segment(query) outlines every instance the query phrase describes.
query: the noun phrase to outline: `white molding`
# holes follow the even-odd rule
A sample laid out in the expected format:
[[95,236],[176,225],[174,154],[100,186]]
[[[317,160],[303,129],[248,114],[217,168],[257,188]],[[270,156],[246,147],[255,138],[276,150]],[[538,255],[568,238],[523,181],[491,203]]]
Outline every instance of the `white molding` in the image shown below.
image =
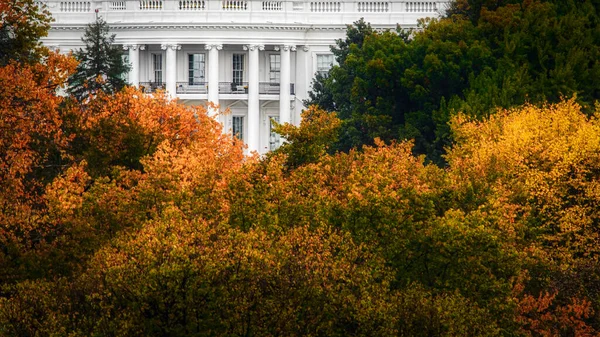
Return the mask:
[[265,49],[264,44],[246,44],[248,45],[243,45],[243,50],[246,51],[248,50],[253,51],[256,49],[257,49],[260,51],[264,51]]
[[223,46],[222,44],[205,44],[205,50],[209,50],[209,51],[214,48],[219,51],[222,50]]
[[160,50],[165,50],[170,49],[174,51],[181,50],[181,44],[173,43],[162,43],[160,47],[162,49]]

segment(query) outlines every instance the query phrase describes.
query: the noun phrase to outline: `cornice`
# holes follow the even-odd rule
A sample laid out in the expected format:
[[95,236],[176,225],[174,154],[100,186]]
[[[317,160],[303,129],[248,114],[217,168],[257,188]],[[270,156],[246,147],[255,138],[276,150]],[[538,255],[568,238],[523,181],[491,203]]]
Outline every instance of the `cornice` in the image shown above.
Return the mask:
[[[271,24],[267,25],[234,25],[228,24],[218,25],[220,24],[210,25],[182,24],[152,24],[148,23],[140,24],[113,24],[109,23],[110,31],[152,30],[240,30],[240,29],[253,31],[346,31],[346,25],[324,25],[320,26],[310,25],[298,25],[290,26],[283,25],[279,26],[275,26]],[[56,31],[84,31],[88,24],[53,24],[50,29]]]

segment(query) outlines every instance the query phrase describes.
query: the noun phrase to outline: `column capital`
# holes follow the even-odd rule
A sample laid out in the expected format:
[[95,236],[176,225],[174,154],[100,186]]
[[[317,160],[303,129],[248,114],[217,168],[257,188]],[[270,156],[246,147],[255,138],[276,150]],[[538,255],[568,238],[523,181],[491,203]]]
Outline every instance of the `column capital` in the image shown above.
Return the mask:
[[280,49],[284,51],[291,51],[295,52],[296,50],[296,46],[294,45],[283,45],[279,46],[276,46],[275,49],[277,51],[281,50]]
[[146,46],[143,44],[123,44],[123,50],[137,50],[137,49],[141,50],[145,50]]
[[170,49],[174,51],[179,50],[181,50],[181,45],[176,43],[163,43],[165,44],[161,44],[161,49],[164,50]]
[[222,44],[205,44],[205,50],[210,50],[214,48],[217,50],[222,50]]
[[248,50],[253,51],[257,49],[261,51],[264,51],[264,45],[262,44],[248,44],[250,45],[245,45],[243,46],[243,50]]
[[307,52],[311,49],[309,47],[305,45],[305,46],[302,47],[302,50],[305,52]]

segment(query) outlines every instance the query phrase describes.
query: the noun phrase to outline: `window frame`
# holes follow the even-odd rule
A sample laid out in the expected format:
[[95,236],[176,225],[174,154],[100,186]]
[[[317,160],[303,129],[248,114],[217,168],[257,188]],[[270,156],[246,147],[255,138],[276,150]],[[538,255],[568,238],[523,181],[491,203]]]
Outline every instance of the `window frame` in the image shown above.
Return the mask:
[[[153,81],[158,85],[162,85],[163,81],[164,72],[163,71],[163,53],[158,52],[160,53],[151,53],[151,63],[152,67]],[[161,69],[157,69],[157,65],[159,65]],[[160,75],[158,81],[157,79],[157,75]],[[158,58],[160,62],[156,62]]]
[[[206,54],[204,53],[191,52],[186,54],[188,55],[187,59],[187,63],[188,67],[187,72],[188,74],[187,79],[188,85],[200,85],[206,82]],[[191,59],[196,55],[200,56],[201,60],[197,61]],[[197,62],[200,64],[200,68],[196,69],[194,63]],[[200,76],[195,76],[193,72],[200,71]],[[195,81],[195,78],[199,78],[199,81]]]
[[[237,138],[243,141],[244,139],[244,126],[245,128],[244,122],[245,116],[241,115],[233,115],[232,118],[232,136]],[[236,120],[240,121],[239,122],[239,125],[237,125],[238,132],[236,132]]]
[[[245,53],[233,53],[232,56],[232,83],[235,83],[236,85],[240,85],[244,82],[245,62]],[[239,69],[236,69],[236,65],[239,66]],[[239,56],[239,61],[238,59],[236,63],[236,58],[238,58]]]
[[[280,54],[273,53],[269,54],[268,62],[269,66],[269,83],[280,83],[281,79],[281,54]],[[273,69],[273,64],[277,65],[277,69]],[[274,64],[273,58],[276,58],[275,62]]]
[[[322,75],[322,76],[326,76],[329,72],[329,71],[333,66],[335,61],[334,59],[334,55],[330,53],[318,53],[320,54],[316,54],[316,72]],[[324,66],[322,65],[323,61],[321,60],[325,57],[330,58],[331,62],[330,61],[329,66]]]

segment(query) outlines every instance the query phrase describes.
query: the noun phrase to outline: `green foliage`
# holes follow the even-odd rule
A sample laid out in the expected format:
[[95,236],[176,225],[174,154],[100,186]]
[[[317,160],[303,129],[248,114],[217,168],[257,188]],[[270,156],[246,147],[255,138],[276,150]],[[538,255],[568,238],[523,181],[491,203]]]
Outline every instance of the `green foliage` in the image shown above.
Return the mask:
[[50,25],[52,19],[49,12],[43,7],[44,5],[36,4],[34,0],[2,0],[0,3],[0,66],[5,66],[12,60],[22,63],[35,63],[44,57],[47,53],[47,49],[41,46],[39,39],[47,35]]
[[314,106],[302,112],[302,118],[301,125],[297,127],[290,124],[280,125],[276,126],[275,131],[281,135],[285,140],[281,147],[275,151],[269,154],[269,156],[276,156],[282,154],[286,155],[288,168],[293,169],[299,166],[316,161],[328,151],[330,145],[336,141],[337,133],[340,123],[334,114],[330,114]]
[[415,139],[415,154],[425,154],[428,160],[444,165],[443,156],[446,148],[452,144],[452,135],[447,123],[459,111],[478,118],[486,117],[495,112],[498,107],[507,108],[527,103],[558,102],[561,98],[575,96],[589,114],[594,103],[600,96],[598,89],[600,41],[598,7],[593,1],[494,1],[466,0],[455,2],[446,18],[421,22],[422,30],[413,32],[409,40],[406,32],[377,32],[361,21],[348,29],[348,37],[332,48],[338,64],[330,70],[329,76],[317,78],[313,83],[313,90],[305,104],[316,104],[328,111],[337,111],[342,121],[339,140],[333,148],[345,151],[365,145],[372,145],[376,137],[388,142],[395,139]]
[[118,92],[127,84],[123,77],[129,70],[130,66],[123,61],[122,56],[122,50],[119,46],[114,44],[115,34],[109,36],[109,25],[101,18],[97,18],[95,22],[88,25],[82,39],[86,47],[76,52],[75,56],[79,63],[76,71],[70,79],[70,86],[69,91],[77,100],[81,101],[94,96],[100,92],[104,92],[108,94]]
[[[533,37],[522,44],[509,38],[524,33],[519,26],[524,20],[532,24],[551,13],[571,13],[572,6],[529,1],[517,6],[482,7],[477,20],[435,21],[409,41],[403,33],[374,33],[362,22],[341,45],[349,47],[335,56],[345,60],[325,81],[328,91],[336,73],[351,84],[341,119],[314,106],[306,111],[301,126],[278,125],[287,142],[273,155],[246,157],[241,142],[222,132],[221,126],[200,107],[190,109],[160,95],[145,96],[131,87],[114,94],[99,92],[81,105],[64,101],[55,91],[75,66],[74,59],[51,52],[43,63],[12,62],[0,69],[0,91],[6,103],[0,109],[0,208],[0,336],[250,336],[592,336],[600,332],[600,275],[599,271],[600,139],[599,113],[575,102],[589,99],[584,89],[572,100],[542,107],[531,105],[490,114],[492,105],[511,105],[533,93],[537,100],[548,97],[568,79],[565,91],[588,77],[562,69],[559,76],[544,55],[559,55]],[[367,129],[372,144],[344,152],[329,151],[340,130],[352,126],[357,134]],[[441,168],[412,153],[452,135],[456,144],[445,154],[446,168]],[[540,26],[556,35],[556,44],[576,48],[556,26],[580,27],[561,20]],[[414,141],[395,141],[393,135],[418,135]],[[435,139],[423,131],[423,125],[434,125]],[[581,60],[575,50],[566,59]],[[538,79],[553,90],[536,87]],[[392,133],[385,122],[398,123]],[[420,110],[397,109],[417,104]],[[595,48],[585,41],[585,54]],[[591,62],[575,71],[589,70]]]

